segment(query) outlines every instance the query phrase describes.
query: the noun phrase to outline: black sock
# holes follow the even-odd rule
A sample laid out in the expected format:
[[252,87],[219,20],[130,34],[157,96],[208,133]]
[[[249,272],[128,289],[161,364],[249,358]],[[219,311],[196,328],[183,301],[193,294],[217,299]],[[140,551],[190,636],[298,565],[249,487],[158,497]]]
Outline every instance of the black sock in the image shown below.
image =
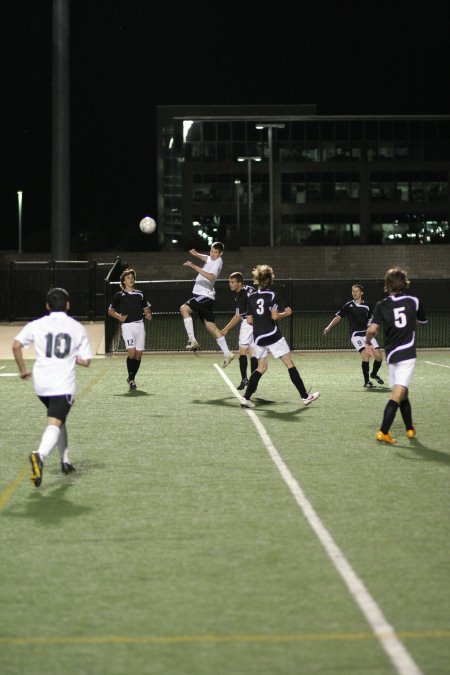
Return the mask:
[[294,366],[288,369],[289,376],[292,382],[299,392],[301,397],[305,400],[308,396],[308,394],[305,387],[302,379],[296,367]]
[[240,355],[239,358],[239,363],[241,378],[243,381],[247,376],[247,356],[245,355]]
[[257,369],[258,365],[258,360],[256,357],[252,356],[250,360],[250,362],[251,372],[252,372]]
[[412,429],[414,428],[412,420],[412,411],[410,402],[408,397],[400,402],[400,410],[406,429]]
[[382,364],[382,361],[378,361],[376,359],[373,363],[373,365],[371,375],[372,377],[376,376]]
[[364,382],[366,385],[369,381],[369,362],[362,361],[361,365],[363,373],[364,378]]
[[133,379],[134,379],[140,367],[141,363],[141,359],[134,359],[134,372]]
[[258,386],[259,381],[262,377],[262,373],[258,370],[254,370],[251,375],[245,392],[244,397],[249,400],[252,395],[256,390]]
[[135,379],[134,378],[134,359],[132,359],[129,357],[127,357],[127,366],[128,378],[131,380]]
[[399,405],[395,400],[390,399],[387,404],[385,408],[381,428],[382,433],[387,434],[394,420]]

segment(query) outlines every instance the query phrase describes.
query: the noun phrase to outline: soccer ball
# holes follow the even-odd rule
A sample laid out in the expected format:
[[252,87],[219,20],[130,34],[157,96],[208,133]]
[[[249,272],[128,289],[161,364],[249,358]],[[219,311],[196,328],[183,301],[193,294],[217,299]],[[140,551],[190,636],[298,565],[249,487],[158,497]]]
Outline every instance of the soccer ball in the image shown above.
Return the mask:
[[146,216],[140,221],[139,226],[141,231],[145,234],[149,234],[153,233],[156,229],[156,223],[154,219],[148,216]]

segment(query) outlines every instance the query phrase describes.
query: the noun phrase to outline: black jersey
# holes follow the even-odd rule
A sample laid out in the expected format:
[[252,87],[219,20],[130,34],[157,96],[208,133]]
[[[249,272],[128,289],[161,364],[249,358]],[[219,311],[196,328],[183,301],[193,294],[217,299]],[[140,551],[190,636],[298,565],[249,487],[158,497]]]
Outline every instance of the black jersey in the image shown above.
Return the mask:
[[113,298],[110,307],[122,315],[127,315],[127,318],[124,323],[129,323],[143,320],[143,311],[146,307],[150,308],[151,305],[143,291],[135,289],[130,292],[123,290],[116,293]]
[[357,304],[353,299],[344,305],[335,315],[342,318],[346,317],[348,320],[350,336],[356,333],[365,334],[370,319],[372,315],[371,309],[368,304],[364,303]]
[[248,297],[247,314],[253,317],[253,327],[254,343],[260,346],[266,346],[274,343],[283,337],[277,322],[272,319],[271,313],[272,309],[277,309],[280,313],[286,309],[277,292],[268,289],[264,290],[257,290]]
[[376,304],[371,323],[384,326],[384,345],[386,353],[386,359],[388,363],[396,363],[416,357],[416,323],[427,323],[425,312],[417,297],[406,295],[391,295]]
[[245,320],[247,315],[247,308],[248,298],[256,291],[255,286],[243,285],[235,297],[235,305],[236,307],[235,314],[238,314],[242,320]]

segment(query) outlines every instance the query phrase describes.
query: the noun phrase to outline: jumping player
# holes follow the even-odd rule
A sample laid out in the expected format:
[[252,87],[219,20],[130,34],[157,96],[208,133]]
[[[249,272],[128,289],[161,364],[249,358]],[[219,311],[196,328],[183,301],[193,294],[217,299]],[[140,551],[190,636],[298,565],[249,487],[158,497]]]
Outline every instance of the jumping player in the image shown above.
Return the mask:
[[418,298],[406,293],[410,282],[407,278],[407,273],[399,268],[388,269],[385,275],[385,291],[389,296],[376,304],[366,335],[366,345],[365,349],[368,355],[373,355],[374,349],[373,345],[374,339],[380,325],[384,325],[384,341],[389,372],[390,384],[392,388],[391,396],[385,408],[381,426],[376,436],[378,441],[392,444],[397,442],[389,432],[399,407],[405,425],[407,438],[413,440],[417,434],[412,420],[412,412],[409,396],[409,384],[412,377],[416,361],[416,325],[427,323],[425,312]]
[[[66,290],[61,288],[53,288],[48,292],[46,306],[50,314],[26,324],[13,340],[12,351],[19,370],[21,379],[27,380],[33,378],[35,392],[47,409],[47,425],[43,433],[37,450],[32,452],[29,457],[32,469],[31,479],[37,489],[41,484],[45,459],[53,449],[57,445],[60,456],[62,474],[68,474],[76,470],[70,461],[66,420],[74,401],[76,385],[75,365],[89,367],[92,355],[85,327],[66,314],[69,309],[69,296]],[[34,343],[36,358],[32,373],[27,369],[23,356],[23,348]]]
[[151,305],[143,291],[135,288],[136,274],[134,269],[130,268],[123,271],[120,278],[120,283],[122,290],[116,293],[113,298],[108,310],[108,315],[121,322],[121,329],[124,342],[127,352],[127,380],[130,390],[136,389],[135,377],[140,367],[142,355],[145,347],[145,329],[143,321],[143,316],[147,320],[152,320]]
[[244,284],[244,279],[242,273],[236,272],[229,275],[229,284],[230,288],[235,294],[235,314],[228,324],[220,331],[225,337],[231,329],[238,324],[240,325],[238,342],[239,346],[239,364],[241,377],[241,381],[237,389],[242,390],[248,385],[247,371],[248,364],[247,353],[250,358],[250,371],[252,372],[258,367],[258,362],[256,358],[253,354],[253,327],[246,320],[246,314],[248,298],[255,290],[254,286]]
[[[326,327],[323,332],[325,337],[335,325],[340,322],[342,318],[347,317],[349,326],[350,339],[355,349],[361,354],[362,360],[361,364],[362,368],[365,388],[372,388],[373,385],[369,378],[369,366],[370,356],[365,350],[365,336],[369,320],[372,314],[371,310],[368,304],[363,301],[363,286],[355,283],[352,287],[352,300],[348,302],[338,311],[333,319]],[[378,372],[382,364],[382,353],[374,337],[372,341],[374,362],[370,378],[383,385],[384,381],[378,376]]]
[[253,280],[258,289],[248,298],[247,321],[253,326],[254,346],[254,354],[258,361],[258,367],[251,374],[244,396],[240,399],[241,407],[254,408],[255,404],[250,400],[258,385],[260,379],[267,369],[267,356],[269,352],[276,358],[280,358],[287,368],[291,380],[299,393],[304,405],[308,405],[317,399],[320,395],[318,391],[309,395],[293,361],[290,349],[278,326],[277,321],[292,315],[292,308],[284,306],[277,292],[270,289],[275,277],[272,268],[268,265],[258,265],[253,271]]
[[205,263],[201,268],[190,261],[183,262],[183,266],[193,268],[197,273],[193,289],[193,297],[180,307],[180,311],[188,338],[187,350],[196,352],[199,346],[194,333],[192,314],[197,313],[207,329],[214,337],[224,356],[223,367],[227,367],[235,356],[229,349],[225,338],[215,323],[214,309],[215,291],[214,285],[222,270],[224,245],[220,242],[214,242],[211,247],[209,255],[198,253],[194,248],[189,251],[190,255],[197,257]]

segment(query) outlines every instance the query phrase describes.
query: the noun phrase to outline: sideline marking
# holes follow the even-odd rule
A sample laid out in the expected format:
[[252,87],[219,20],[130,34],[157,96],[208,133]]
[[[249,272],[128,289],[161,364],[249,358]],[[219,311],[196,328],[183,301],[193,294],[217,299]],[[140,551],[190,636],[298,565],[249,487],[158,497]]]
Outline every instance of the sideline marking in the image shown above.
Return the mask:
[[424,361],[424,363],[431,365],[437,366],[439,367],[450,368],[450,366],[442,364],[438,364],[433,362],[428,361]]
[[[334,566],[342,578],[351,594],[398,673],[402,675],[423,675],[421,671],[397,635],[393,626],[387,621],[378,605],[341,551],[315,511],[299,484],[290,472],[271,440],[263,424],[252,409],[244,408],[256,428],[271,458],[302,511],[307,521],[312,528]],[[213,364],[234,395],[238,397],[239,393],[225,373],[218,365]]]
[[[64,637],[59,636],[45,637],[0,637],[0,644],[9,646],[20,645],[31,645],[38,644],[47,645],[88,644],[92,645],[111,644],[151,644],[158,645],[182,643],[225,643],[230,642],[251,643],[255,642],[264,643],[320,641],[351,641],[372,640],[377,638],[373,633],[358,632],[358,633],[280,634],[273,635],[264,634],[209,635],[187,636],[79,636],[74,637],[70,636]],[[450,638],[450,631],[402,631],[397,634],[405,638]],[[392,634],[384,636],[391,639]]]
[[[14,493],[28,473],[29,469],[28,463],[23,465],[15,479],[12,480],[7,486],[4,491],[0,493],[0,512],[3,510],[12,497]],[[92,389],[105,375],[108,371],[107,368],[103,368],[95,378],[85,386],[78,396],[81,397],[89,393]]]
[[0,377],[16,377],[20,374],[18,373],[0,373]]

